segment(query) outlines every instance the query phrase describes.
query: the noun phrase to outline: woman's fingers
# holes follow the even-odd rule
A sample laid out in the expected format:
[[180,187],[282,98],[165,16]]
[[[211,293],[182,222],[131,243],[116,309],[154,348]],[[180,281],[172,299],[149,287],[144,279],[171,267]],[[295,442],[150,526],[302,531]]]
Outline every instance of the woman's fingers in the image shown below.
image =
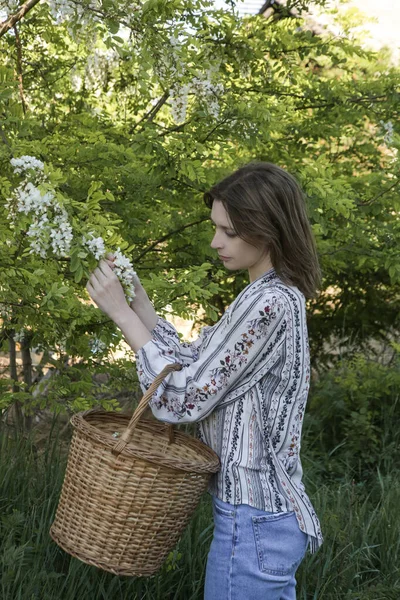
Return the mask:
[[104,259],[102,259],[99,263],[97,268],[94,270],[92,274],[94,284],[97,281],[100,285],[104,285],[108,282],[107,281],[110,276],[110,271],[109,273],[108,268],[112,272],[111,268],[108,265]]
[[91,279],[93,280],[91,282],[94,287],[97,284],[101,284],[104,277],[99,267],[97,267],[92,273]]
[[87,292],[89,293],[90,298],[91,298],[93,302],[96,295],[96,290],[89,280],[86,285]]
[[112,270],[115,268],[114,261],[115,261],[115,257],[113,254],[109,253],[108,253],[104,259],[103,259]]
[[99,263],[97,268],[92,272],[90,276],[89,281],[93,289],[98,289],[106,284],[108,278],[107,267],[113,272],[115,266],[112,262],[105,259],[102,259]]
[[140,286],[142,285],[138,276],[136,272],[133,276],[133,282],[135,286]]

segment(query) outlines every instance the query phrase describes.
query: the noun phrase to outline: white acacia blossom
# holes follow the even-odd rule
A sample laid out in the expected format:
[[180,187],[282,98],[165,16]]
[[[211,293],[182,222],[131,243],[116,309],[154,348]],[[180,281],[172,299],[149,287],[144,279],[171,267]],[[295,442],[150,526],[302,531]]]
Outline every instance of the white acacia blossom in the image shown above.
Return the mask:
[[89,232],[90,238],[83,237],[82,240],[83,245],[87,247],[93,256],[98,260],[105,256],[106,251],[105,250],[105,246],[104,241],[102,237],[94,237],[93,232]]
[[28,155],[24,155],[18,158],[12,158],[10,162],[14,168],[14,172],[19,174],[30,169],[43,171],[44,167],[44,163],[34,157]]
[[199,73],[188,83],[182,84],[179,80],[182,74],[178,79],[170,88],[171,108],[171,113],[174,120],[177,123],[183,122],[186,117],[188,98],[189,94],[193,94],[202,102],[209,114],[218,119],[220,110],[219,95],[223,93],[225,87],[220,83],[214,83],[213,79],[215,75],[216,67],[211,67],[204,73]]
[[190,90],[190,84],[186,84],[181,86],[175,84],[170,90],[171,114],[175,123],[181,123],[185,120],[186,116],[188,99],[188,95]]
[[50,231],[51,243],[54,254],[60,256],[67,257],[70,251],[73,234],[72,228],[68,220],[68,213],[63,209],[61,209],[60,213],[55,216],[54,223],[55,227]]
[[13,334],[13,340],[18,343],[21,343],[24,339],[26,335],[26,333],[24,329],[22,329],[18,332],[15,332],[14,336]]
[[70,78],[72,90],[76,93],[80,91],[82,89],[83,81],[82,77],[79,74],[76,68],[75,68],[71,70]]
[[18,212],[31,217],[31,221],[26,235],[30,238],[30,253],[38,254],[45,259],[50,245],[55,255],[59,257],[67,257],[70,251],[72,239],[72,228],[68,220],[68,214],[56,198],[55,191],[41,191],[38,186],[45,182],[44,169],[44,163],[34,157],[26,156],[10,159],[15,173],[24,175],[24,180],[14,191],[14,198],[9,199],[6,205],[9,211],[9,219],[15,222]]
[[166,50],[162,57],[155,66],[155,71],[158,77],[164,84],[169,85],[169,101],[171,109],[171,115],[175,123],[181,123],[185,120],[187,112],[189,95],[192,94],[200,100],[210,115],[218,119],[220,109],[219,96],[223,93],[224,89],[223,84],[214,82],[217,76],[220,63],[216,64],[214,60],[212,65],[205,71],[198,72],[190,81],[184,83],[183,80],[187,71],[187,66],[181,59],[178,48],[186,43],[183,33],[180,40],[179,35],[176,34],[169,37],[169,48],[166,44]]
[[[135,298],[134,277],[137,275],[130,260],[126,256],[122,254],[119,247],[113,253],[115,257],[114,264],[114,271],[124,288],[125,293],[128,300],[130,302]],[[106,252],[104,240],[101,236],[95,237],[94,232],[89,232],[90,238],[83,236],[82,241],[83,245],[88,248],[92,255],[98,260],[106,256]]]
[[90,56],[88,56],[85,72],[85,84],[86,88],[92,90],[99,86],[103,87],[106,83],[108,78],[108,74],[119,65],[119,54],[113,49],[104,50],[96,48]]
[[27,215],[30,213],[38,213],[36,212],[46,213],[47,208],[51,207],[54,200],[54,196],[50,191],[43,194],[41,192],[30,180],[25,183],[23,183],[14,191],[18,201],[17,206],[17,211],[22,212]]
[[204,104],[209,114],[218,119],[220,111],[219,96],[224,90],[222,83],[213,84],[208,73],[204,76],[194,77],[189,83],[183,84],[176,82],[171,86],[170,91],[171,113],[175,123],[180,123],[184,121],[186,117],[188,97],[191,92]]
[[393,135],[394,131],[392,122],[391,121],[385,122],[382,119],[380,122],[382,128],[385,132],[384,136],[384,140],[385,144],[390,145],[393,140]]
[[101,8],[101,4],[95,0],[91,0],[88,2],[78,2],[66,0],[47,0],[52,18],[59,24],[67,20],[76,19],[82,26],[93,20],[94,15],[93,10],[98,10]]
[[105,351],[107,347],[107,346],[103,341],[96,337],[94,337],[89,340],[89,346],[92,353],[95,354],[101,353]]
[[216,70],[215,68],[210,68],[206,73],[194,78],[191,83],[192,90],[197,94],[200,99],[202,99],[207,107],[208,111],[214,118],[218,118],[220,110],[219,99],[219,95],[223,93],[224,89],[223,85],[220,83],[213,83],[212,78]]
[[[8,219],[15,225],[18,213],[24,213],[30,220],[28,229],[26,233],[30,241],[30,253],[37,254],[46,259],[50,249],[56,257],[68,257],[70,253],[74,235],[73,229],[68,219],[68,213],[57,199],[55,190],[43,192],[38,186],[45,181],[44,171],[44,164],[34,157],[22,156],[22,157],[10,160],[15,172],[26,176],[23,182],[14,190],[13,197],[8,199],[5,205],[8,212]],[[118,248],[115,254],[114,270],[123,287],[128,301],[131,302],[135,298],[134,285],[134,278],[136,274],[130,261]],[[82,236],[82,247],[86,247],[93,256],[98,260],[106,256],[106,247],[102,237],[96,237],[93,231]]]
[[131,261],[125,256],[121,252],[119,246],[117,250],[114,254],[115,255],[114,266],[115,266],[114,271],[120,280],[124,287],[127,298],[130,303],[135,297],[134,286],[134,276],[136,276],[136,272],[133,268]]
[[30,224],[27,234],[31,239],[30,242],[30,248],[31,246],[30,254],[34,253],[39,255],[43,258],[47,258],[47,252],[50,246],[48,238],[48,233],[50,228],[45,224],[49,221],[45,214],[40,221],[36,220]]

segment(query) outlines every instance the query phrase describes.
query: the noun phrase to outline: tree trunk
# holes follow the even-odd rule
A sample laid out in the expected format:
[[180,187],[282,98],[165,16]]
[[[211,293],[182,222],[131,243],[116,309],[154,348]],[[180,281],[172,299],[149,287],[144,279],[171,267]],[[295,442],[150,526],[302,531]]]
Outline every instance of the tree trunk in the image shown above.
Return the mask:
[[[32,384],[32,360],[30,350],[30,340],[28,337],[24,337],[21,344],[21,350],[23,369],[23,376],[24,382],[27,386],[27,391],[30,391]],[[24,427],[25,431],[29,431],[32,426],[32,415],[28,415],[24,414]]]
[[[15,330],[10,330],[8,335],[9,347],[10,371],[10,376],[13,380],[12,390],[14,393],[20,391],[18,383],[18,376],[16,358],[16,345],[14,339]],[[21,404],[18,400],[11,406],[6,413],[12,417],[17,428],[21,431],[23,430],[23,417]]]

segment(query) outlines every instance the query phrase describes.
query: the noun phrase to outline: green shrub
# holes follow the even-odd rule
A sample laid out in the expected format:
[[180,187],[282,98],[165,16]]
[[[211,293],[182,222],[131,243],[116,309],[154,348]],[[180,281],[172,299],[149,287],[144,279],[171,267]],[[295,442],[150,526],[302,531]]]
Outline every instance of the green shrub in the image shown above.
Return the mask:
[[318,381],[313,383],[310,392],[309,404],[306,412],[304,430],[304,442],[305,454],[312,456],[319,464],[322,471],[329,476],[335,476],[346,473],[351,469],[354,478],[362,481],[378,468],[384,473],[390,473],[394,465],[399,468],[398,450],[400,441],[400,433],[396,416],[399,407],[400,385],[400,353],[390,365],[384,365],[372,360],[361,354],[356,354],[352,358],[342,361],[321,376]]

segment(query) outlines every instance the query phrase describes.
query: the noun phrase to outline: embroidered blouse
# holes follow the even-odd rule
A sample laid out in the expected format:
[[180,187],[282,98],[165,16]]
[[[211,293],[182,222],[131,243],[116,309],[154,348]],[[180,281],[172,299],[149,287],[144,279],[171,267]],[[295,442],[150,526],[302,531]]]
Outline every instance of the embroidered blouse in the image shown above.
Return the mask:
[[197,437],[213,449],[221,459],[221,470],[212,477],[208,491],[225,502],[233,504],[246,504],[268,512],[295,512],[300,529],[308,534],[310,553],[315,552],[323,542],[319,520],[304,488],[300,455],[302,423],[310,385],[310,360],[304,296],[297,287],[285,285],[273,267],[243,289],[216,324],[204,327],[195,342],[181,342],[176,329],[167,321],[159,316],[150,340],[136,352],[137,371],[142,391],[146,391],[158,373],[169,363],[179,362],[184,367],[167,375],[148,403],[156,419],[170,423],[197,422]]

